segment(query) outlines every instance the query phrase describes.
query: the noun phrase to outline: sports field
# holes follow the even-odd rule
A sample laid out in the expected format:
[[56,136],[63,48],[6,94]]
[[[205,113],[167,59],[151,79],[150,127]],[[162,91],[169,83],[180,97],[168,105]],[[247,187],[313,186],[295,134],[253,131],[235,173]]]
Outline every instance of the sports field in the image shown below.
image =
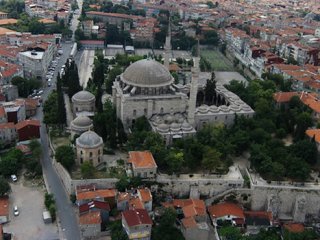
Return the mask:
[[209,61],[215,71],[234,71],[233,64],[230,60],[225,57],[220,51],[216,50],[201,50],[201,56],[207,60],[208,61]]

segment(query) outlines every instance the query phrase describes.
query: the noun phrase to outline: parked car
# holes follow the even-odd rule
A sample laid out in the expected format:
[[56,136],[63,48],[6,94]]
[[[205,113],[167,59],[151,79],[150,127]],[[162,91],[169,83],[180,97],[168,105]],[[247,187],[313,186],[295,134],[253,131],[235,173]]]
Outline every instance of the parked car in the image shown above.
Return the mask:
[[17,176],[13,174],[12,176],[11,174],[11,178],[13,182],[16,182],[17,180]]
[[13,212],[14,210],[14,216],[18,216],[19,214],[19,210],[17,206],[14,206]]

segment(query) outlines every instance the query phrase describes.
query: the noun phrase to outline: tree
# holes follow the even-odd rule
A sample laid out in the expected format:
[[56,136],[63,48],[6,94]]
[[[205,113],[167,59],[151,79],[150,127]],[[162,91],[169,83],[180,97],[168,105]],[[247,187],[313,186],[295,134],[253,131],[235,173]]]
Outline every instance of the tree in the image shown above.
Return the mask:
[[220,152],[213,148],[206,146],[204,149],[202,164],[203,168],[208,170],[210,172],[214,170],[215,169],[220,167],[222,163],[221,160],[221,156],[222,154]]
[[169,169],[168,169],[170,173],[175,173],[180,172],[182,167],[184,163],[184,159],[183,152],[175,150],[171,150],[167,156],[166,159],[166,164],[168,165]]
[[61,124],[59,125],[64,125],[66,122],[66,111],[64,99],[62,87],[62,78],[61,80],[60,75],[58,72],[57,81],[57,117],[57,123]]
[[122,73],[122,68],[119,66],[117,65],[111,69],[108,74],[108,76],[105,83],[106,88],[106,92],[110,94],[112,93],[112,87],[114,80],[115,82],[116,77]]
[[152,239],[155,240],[164,240],[162,239],[169,240],[184,240],[184,238],[181,232],[176,228],[174,226],[175,220],[176,222],[177,215],[174,209],[170,208],[166,208],[160,219],[159,224],[154,226],[152,230]]
[[5,177],[1,176],[0,177],[0,196],[2,197],[7,195],[11,190],[11,188],[7,180],[3,178]]
[[58,122],[58,118],[57,114],[58,110],[58,95],[56,91],[53,91],[48,97],[43,106],[43,114],[44,112],[43,122],[46,124],[57,124]]
[[83,178],[88,179],[93,178],[95,174],[96,169],[95,168],[92,164],[93,163],[91,163],[87,161],[85,161],[81,166],[81,173]]
[[313,165],[318,162],[317,161],[318,154],[317,147],[315,141],[311,140],[300,140],[291,145],[289,149],[291,149],[289,151],[297,157],[302,159],[306,162],[312,165]]
[[40,144],[38,140],[32,139],[29,144],[29,147],[32,153],[33,158],[37,159],[38,160],[39,160],[42,153],[42,149]]
[[207,105],[211,105],[213,102],[214,98],[216,94],[215,90],[216,88],[215,74],[213,70],[211,73],[211,78],[207,80],[207,82],[204,90],[205,94],[205,100]]
[[13,174],[17,174],[17,173],[21,168],[23,156],[23,153],[19,150],[13,148],[1,158],[0,163],[0,172],[3,176],[7,177]]
[[26,98],[31,94],[33,90],[38,89],[41,87],[41,82],[36,79],[31,78],[31,79],[22,78],[22,77],[17,76],[12,78],[11,83],[16,86],[17,86],[19,96],[22,97]]
[[72,147],[67,145],[62,145],[64,146],[59,146],[56,150],[55,156],[56,160],[62,164],[68,171],[70,171],[75,163],[75,155]]
[[111,237],[112,240],[128,240],[128,237],[122,226],[121,220],[118,220],[110,223]]
[[223,226],[225,227],[221,227],[219,231],[219,235],[223,237],[228,240],[238,240],[242,238],[240,230],[238,228],[230,226]]

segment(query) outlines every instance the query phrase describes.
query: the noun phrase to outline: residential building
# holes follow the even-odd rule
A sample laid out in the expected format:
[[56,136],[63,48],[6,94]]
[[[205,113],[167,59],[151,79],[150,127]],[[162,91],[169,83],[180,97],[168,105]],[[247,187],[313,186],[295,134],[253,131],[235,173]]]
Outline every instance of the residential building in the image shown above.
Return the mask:
[[86,214],[90,212],[100,212],[100,213],[102,224],[106,225],[109,219],[109,213],[111,209],[109,203],[95,200],[88,202],[83,204],[79,206],[79,214],[80,216]]
[[82,48],[87,49],[103,49],[105,48],[104,43],[104,41],[100,40],[82,40],[80,41]]
[[0,200],[0,224],[1,224],[5,223],[9,221],[9,198],[7,197],[1,197]]
[[25,102],[23,101],[13,101],[9,102],[2,102],[1,104],[5,109],[5,111],[7,116],[8,122],[12,122],[17,123],[26,119]]
[[91,212],[90,211],[79,216],[79,224],[80,232],[82,239],[90,238],[94,237],[98,237],[101,232],[101,225],[102,221],[101,218],[101,214],[99,211],[95,211]]
[[0,106],[0,123],[7,123],[8,122],[7,117],[7,115],[4,107],[2,106]]
[[2,12],[0,12],[0,19],[7,19],[8,17],[8,13]]
[[86,11],[86,16],[91,18],[95,18],[113,25],[121,26],[123,22],[129,21],[132,20],[136,20],[144,17],[139,16],[131,15],[116,13],[109,13],[93,11],[88,11],[87,13]]
[[[10,84],[12,78],[18,76],[23,77],[23,68],[20,66],[16,64],[11,63],[6,61],[0,60],[0,83],[1,85]],[[6,100],[9,101],[14,100],[9,97],[10,100]]]
[[124,229],[127,234],[129,239],[142,240],[151,240],[152,221],[148,214],[148,212],[144,209],[135,209],[133,210],[127,210],[123,212],[122,213],[122,225]]
[[129,157],[128,162],[130,166],[131,172],[132,170],[132,175],[136,177],[147,178],[153,178],[156,176],[157,170],[157,166],[152,154],[150,151],[130,151],[129,153]]
[[4,85],[0,86],[0,91],[5,97],[7,102],[8,101],[13,101],[17,99],[19,97],[18,90],[17,86],[10,84],[6,85]]
[[17,138],[17,135],[15,125],[13,122],[10,122],[6,123],[0,123],[0,143],[5,146],[9,145],[15,142]]
[[246,228],[248,233],[251,234],[258,234],[262,228],[266,230],[270,227],[274,225],[273,220],[272,212],[260,211],[246,211],[244,212],[245,218]]
[[149,212],[153,211],[152,210],[152,202],[153,198],[149,188],[138,188],[137,191],[138,198],[140,199],[144,206],[144,210],[145,209]]
[[208,211],[212,221],[213,225],[215,226],[219,225],[219,221],[231,221],[233,225],[243,226],[245,222],[245,217],[244,212],[242,208],[236,204],[232,203],[220,203],[208,207]]
[[50,64],[54,57],[54,55],[56,51],[56,46],[55,44],[47,43],[42,43],[37,46],[38,47],[30,48],[29,50],[22,52],[19,53],[19,63],[23,66],[24,76],[24,77],[29,78],[35,78],[39,80],[44,81],[47,70]]
[[82,29],[85,36],[90,38],[92,33],[93,21],[94,20],[84,20],[86,21],[82,21]]
[[115,189],[96,189],[95,185],[94,187],[90,186],[89,188],[77,188],[76,195],[76,200],[78,205],[83,205],[81,204],[87,203],[94,200],[103,202],[107,202],[111,205],[115,204],[116,200],[117,190]]
[[38,120],[25,120],[19,122],[15,125],[17,130],[18,138],[19,141],[23,141],[40,138],[40,121]]

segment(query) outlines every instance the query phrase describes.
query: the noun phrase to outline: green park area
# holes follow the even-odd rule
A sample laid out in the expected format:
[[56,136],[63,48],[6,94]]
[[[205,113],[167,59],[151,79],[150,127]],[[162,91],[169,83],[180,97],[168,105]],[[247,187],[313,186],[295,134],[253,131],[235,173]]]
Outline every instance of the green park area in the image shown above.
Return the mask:
[[212,68],[216,71],[234,71],[233,65],[231,61],[226,58],[220,51],[216,50],[202,50],[201,53],[201,57],[202,57],[208,61],[211,65]]

